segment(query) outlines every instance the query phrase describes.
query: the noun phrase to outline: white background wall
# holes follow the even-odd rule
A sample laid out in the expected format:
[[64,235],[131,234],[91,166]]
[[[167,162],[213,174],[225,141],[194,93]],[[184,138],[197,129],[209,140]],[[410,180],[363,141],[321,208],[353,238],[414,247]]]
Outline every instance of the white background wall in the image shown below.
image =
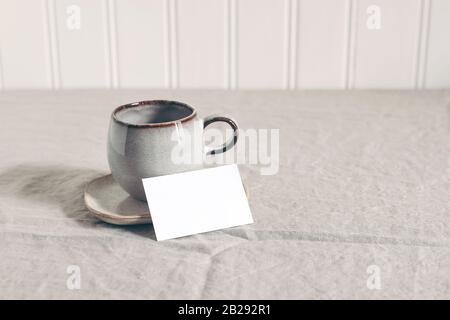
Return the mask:
[[[290,89],[301,88],[435,88],[450,87],[450,0],[0,0],[0,89],[43,88],[53,89],[70,88],[219,88],[225,89],[258,88]],[[366,24],[369,16],[366,10],[371,5],[377,5],[381,10],[381,30],[369,30]],[[73,30],[67,27],[68,18],[73,17],[72,5],[80,7],[81,28]]]

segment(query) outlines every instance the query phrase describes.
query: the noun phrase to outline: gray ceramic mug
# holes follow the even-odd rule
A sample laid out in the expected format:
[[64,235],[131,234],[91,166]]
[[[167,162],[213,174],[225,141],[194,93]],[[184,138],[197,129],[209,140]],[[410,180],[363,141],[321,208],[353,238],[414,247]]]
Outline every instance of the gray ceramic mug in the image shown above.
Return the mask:
[[176,173],[192,170],[200,169],[205,165],[201,162],[196,161],[180,163],[173,160],[173,152],[180,142],[173,139],[181,129],[184,134],[196,135],[196,131],[200,126],[201,132],[210,124],[217,121],[225,122],[231,126],[234,133],[232,137],[220,147],[216,149],[207,150],[203,146],[203,140],[193,139],[190,145],[196,159],[203,158],[204,153],[210,155],[224,152],[230,149],[235,145],[238,135],[238,128],[236,122],[231,118],[220,116],[211,116],[201,119],[197,116],[194,108],[181,102],[162,100],[153,100],[132,103],[120,106],[113,111],[109,127],[107,148],[108,160],[112,174],[116,182],[135,199],[146,201],[142,180],[144,178]]

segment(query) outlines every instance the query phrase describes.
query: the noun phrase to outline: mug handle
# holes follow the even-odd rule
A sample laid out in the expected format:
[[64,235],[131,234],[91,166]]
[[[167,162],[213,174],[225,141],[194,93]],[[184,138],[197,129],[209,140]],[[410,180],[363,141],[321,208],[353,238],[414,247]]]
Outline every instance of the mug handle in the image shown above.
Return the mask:
[[214,122],[224,122],[230,125],[233,130],[233,136],[220,147],[215,149],[211,149],[207,150],[206,155],[212,155],[221,153],[225,152],[229,150],[236,144],[238,137],[238,126],[235,120],[232,119],[224,116],[216,115],[212,115],[203,119],[203,128],[205,129],[206,127]]

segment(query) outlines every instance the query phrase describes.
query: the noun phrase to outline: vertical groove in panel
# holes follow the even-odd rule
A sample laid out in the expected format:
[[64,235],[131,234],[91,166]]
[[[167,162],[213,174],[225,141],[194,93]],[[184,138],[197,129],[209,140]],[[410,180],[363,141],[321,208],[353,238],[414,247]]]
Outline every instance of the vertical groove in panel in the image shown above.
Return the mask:
[[297,74],[297,41],[298,19],[298,0],[291,0],[289,22],[290,20],[290,27],[289,36],[290,34],[289,43],[289,89],[295,89],[297,84],[296,78]]
[[238,36],[237,32],[238,28],[237,7],[237,0],[230,0],[229,7],[230,12],[229,16],[230,20],[229,22],[230,28],[230,41],[229,39],[230,47],[230,89],[237,89],[238,85],[237,81],[238,67],[237,55],[238,47]]
[[104,50],[105,56],[106,66],[105,70],[107,83],[109,88],[117,88],[119,84],[118,75],[117,47],[116,42],[115,4],[113,0],[104,0],[103,5],[104,27],[105,48]]
[[109,13],[109,0],[102,0],[103,27],[104,47],[104,51],[105,71],[105,77],[106,83],[108,88],[112,88],[112,77],[110,48],[111,46],[109,34],[110,27],[109,26],[108,11]]
[[120,86],[120,82],[118,68],[117,37],[117,26],[116,9],[116,5],[115,0],[107,0],[106,5],[106,10],[107,34],[108,44],[107,48],[108,52],[108,57],[109,65],[108,63],[109,71],[109,82],[112,88],[117,88]]
[[43,39],[42,39],[45,50],[46,55],[45,60],[46,60],[45,67],[45,71],[47,78],[47,84],[50,89],[54,89],[53,71],[52,64],[52,48],[50,33],[49,13],[48,4],[47,0],[40,1],[42,8],[41,7],[42,13],[42,17],[41,15],[43,27]]
[[283,89],[290,89],[290,48],[291,42],[290,44],[291,36],[290,37],[291,29],[291,0],[284,0],[284,4],[285,8],[284,17],[285,22],[284,31],[284,61],[283,66],[284,70],[283,81]]
[[424,4],[424,0],[418,0],[420,1],[419,6],[419,8],[417,16],[417,26],[415,31],[416,33],[416,47],[414,59],[412,69],[413,67],[412,78],[413,76],[412,82],[412,86],[417,89],[420,85],[419,84],[420,70],[419,72],[420,67],[421,53],[421,43],[423,39],[422,35],[423,23]]
[[418,28],[417,31],[418,36],[417,43],[416,55],[413,68],[414,68],[413,78],[413,86],[417,89],[421,89],[425,87],[425,79],[427,60],[428,39],[429,29],[429,18],[430,12],[431,0],[421,0],[420,7]]
[[51,85],[53,89],[59,89],[61,81],[60,82],[59,59],[58,41],[57,34],[56,19],[55,8],[55,4],[54,0],[47,0],[46,3],[47,32],[48,36],[49,56],[49,61],[51,81]]
[[169,32],[170,54],[170,70],[171,74],[170,79],[171,79],[170,88],[174,89],[178,88],[178,51],[177,28],[177,0],[169,0],[168,14],[169,26]]
[[224,74],[223,85],[224,89],[229,89],[229,73],[230,57],[229,52],[230,48],[229,39],[229,0],[224,0],[223,4],[224,14],[224,64],[223,66],[224,70]]
[[351,29],[352,19],[352,0],[347,0],[345,4],[345,18],[344,22],[345,26],[344,31],[345,29],[344,40],[344,47],[343,74],[342,85],[344,89],[348,89],[349,87],[350,62],[350,47],[351,33],[352,27]]
[[348,21],[346,21],[347,25],[347,31],[348,31],[346,36],[347,40],[346,50],[345,75],[345,88],[350,89],[354,88],[355,79],[354,78],[356,66],[356,52],[357,30],[357,25],[358,21],[357,16],[357,0],[348,0],[347,7]]
[[177,38],[177,23],[176,19],[177,15],[177,11],[176,0],[165,0],[164,7],[164,28],[165,50],[165,83],[166,88],[170,88],[174,89],[178,87],[178,61]]
[[224,89],[231,89],[231,7],[230,0],[224,0]]
[[43,41],[46,54],[45,72],[47,76],[47,84],[49,89],[55,89],[54,73],[53,70],[52,45],[50,25],[49,3],[48,0],[41,0],[42,9],[43,37]]
[[426,88],[426,78],[427,70],[429,38],[430,26],[431,5],[431,0],[425,0],[424,14],[423,31],[421,51],[421,72],[420,82],[421,88]]
[[285,14],[284,47],[284,73],[283,77],[284,81],[283,88],[286,89],[296,89],[297,57],[297,32],[298,24],[297,26],[298,12],[298,0],[285,0]]
[[165,0],[164,3],[164,15],[163,13],[164,21],[164,59],[165,69],[164,67],[165,73],[165,87],[166,89],[171,87],[171,65],[170,60],[171,62],[170,55],[171,57],[170,35],[170,24],[169,1],[171,0]]

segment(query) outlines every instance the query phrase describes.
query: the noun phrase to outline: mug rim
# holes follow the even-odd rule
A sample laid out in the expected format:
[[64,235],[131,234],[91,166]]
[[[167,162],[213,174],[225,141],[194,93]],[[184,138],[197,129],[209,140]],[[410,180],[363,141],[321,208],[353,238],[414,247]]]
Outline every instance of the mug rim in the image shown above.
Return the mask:
[[[190,120],[196,116],[196,112],[195,108],[187,104],[178,101],[170,100],[163,100],[146,100],[135,102],[125,104],[118,107],[113,111],[112,116],[113,120],[117,122],[126,126],[135,127],[163,127],[167,126],[174,125],[179,122],[184,122]],[[192,111],[188,116],[175,120],[164,122],[139,124],[127,122],[122,120],[118,119],[117,114],[125,109],[129,109],[144,105],[157,105],[160,104],[176,104],[180,106],[188,108]]]

